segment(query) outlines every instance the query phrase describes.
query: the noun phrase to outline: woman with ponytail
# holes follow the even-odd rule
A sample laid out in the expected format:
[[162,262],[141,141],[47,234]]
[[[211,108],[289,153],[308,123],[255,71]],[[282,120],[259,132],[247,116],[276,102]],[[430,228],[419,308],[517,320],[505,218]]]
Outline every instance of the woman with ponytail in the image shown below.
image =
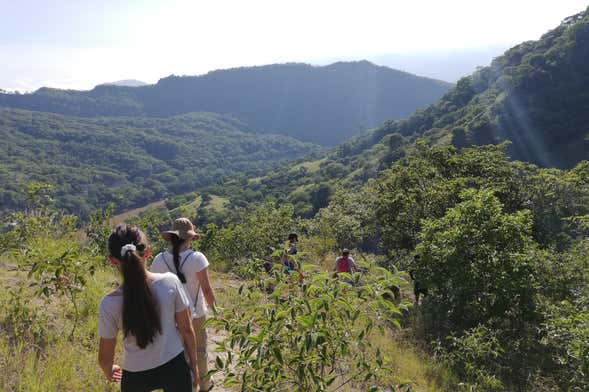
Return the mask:
[[[123,282],[115,291],[103,297],[100,303],[98,329],[100,338],[99,353],[99,364],[108,380],[114,382],[121,381],[121,392],[145,392],[160,388],[167,392],[189,392],[198,385],[199,375],[196,365],[195,349],[196,345],[194,332],[191,321],[190,303],[178,278],[172,273],[158,274],[147,271],[145,261],[149,254],[146,237],[138,228],[119,224],[108,239],[109,259],[121,272]],[[122,342],[124,350],[122,368],[113,363],[118,331],[122,331]],[[189,358],[190,369],[185,360],[185,351]],[[191,381],[191,369],[193,377]]]
[[[209,262],[203,253],[191,250],[191,241],[198,238],[191,221],[185,217],[174,220],[172,230],[163,232],[162,237],[170,243],[170,250],[159,254],[155,257],[151,266],[151,272],[171,272],[177,275],[180,280],[184,285],[185,291],[190,300],[193,311],[192,321],[196,336],[196,354],[199,373],[204,376],[208,372],[207,339],[207,333],[203,325],[206,320],[207,304],[214,309],[215,305],[215,297],[209,281],[208,270]],[[200,392],[210,391],[214,385],[211,380],[203,377],[200,381]]]

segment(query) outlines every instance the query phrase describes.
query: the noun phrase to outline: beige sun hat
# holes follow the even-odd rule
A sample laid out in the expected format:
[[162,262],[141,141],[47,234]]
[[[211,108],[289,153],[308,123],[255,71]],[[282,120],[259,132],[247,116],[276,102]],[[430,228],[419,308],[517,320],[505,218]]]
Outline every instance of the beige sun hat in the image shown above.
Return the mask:
[[172,226],[172,230],[162,232],[161,235],[165,240],[169,241],[172,234],[173,234],[184,240],[198,238],[199,236],[194,229],[192,222],[187,218],[179,218],[174,221]]

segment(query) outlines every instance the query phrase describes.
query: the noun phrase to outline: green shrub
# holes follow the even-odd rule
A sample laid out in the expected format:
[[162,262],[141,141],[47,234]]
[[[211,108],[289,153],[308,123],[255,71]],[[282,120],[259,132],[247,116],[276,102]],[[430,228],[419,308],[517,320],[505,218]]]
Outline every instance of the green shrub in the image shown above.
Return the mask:
[[293,217],[293,207],[289,205],[280,205],[272,202],[257,205],[250,209],[243,209],[238,212],[237,220],[220,228],[214,224],[208,224],[205,228],[199,243],[199,249],[205,253],[209,259],[216,263],[228,263],[231,267],[240,260],[249,260],[253,258],[265,259],[270,257],[275,247],[283,242],[289,233],[300,226],[300,221]]
[[547,318],[544,325],[546,332],[543,342],[548,348],[556,367],[553,371],[558,383],[568,386],[571,391],[589,391],[589,311],[586,304],[564,302],[548,305],[546,309]]
[[534,308],[534,296],[538,288],[537,269],[529,254],[533,246],[531,236],[532,221],[529,212],[504,213],[502,205],[490,190],[468,190],[461,195],[463,201],[452,208],[442,218],[426,220],[420,237],[422,241],[416,250],[422,256],[416,267],[416,277],[430,292],[427,308],[436,317],[431,327],[442,333],[449,331],[462,331],[492,320],[508,320],[522,322],[532,320],[536,315]]
[[507,390],[499,377],[504,371],[501,364],[500,358],[504,353],[504,349],[493,331],[486,327],[479,326],[470,330],[464,332],[463,336],[450,336],[445,345],[449,348],[445,349],[439,346],[439,353],[441,358],[453,368],[464,382],[459,385],[462,391],[482,391],[495,392]]
[[397,319],[407,304],[396,306],[382,297],[385,292],[392,296],[390,289],[400,280],[382,268],[372,268],[371,273],[361,277],[358,273],[353,278],[347,274],[341,279],[353,279],[354,285],[320,272],[309,266],[305,268],[306,280],[300,285],[297,272],[290,277],[276,270],[270,278],[259,280],[257,285],[240,288],[234,307],[209,322],[224,328],[229,336],[218,346],[224,357],[218,357],[212,373],[225,371],[224,385],[229,386],[240,382],[242,391],[325,391],[329,387],[335,389],[347,384],[354,385],[363,390],[376,391],[380,373],[389,371],[379,347],[375,347],[368,338],[373,328],[388,325],[399,325]]
[[32,304],[29,299],[30,295],[24,292],[22,285],[7,290],[7,295],[3,297],[0,306],[1,313],[0,321],[1,329],[12,342],[27,342],[36,347],[45,347],[50,339],[50,327],[48,324],[47,314],[39,307]]

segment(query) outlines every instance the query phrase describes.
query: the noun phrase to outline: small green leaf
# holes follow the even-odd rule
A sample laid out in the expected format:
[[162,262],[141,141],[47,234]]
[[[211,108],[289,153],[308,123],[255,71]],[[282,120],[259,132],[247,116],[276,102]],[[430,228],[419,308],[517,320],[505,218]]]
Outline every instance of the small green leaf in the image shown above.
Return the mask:
[[224,366],[223,360],[222,360],[220,356],[217,356],[215,361],[216,363],[216,365],[218,369],[222,369]]

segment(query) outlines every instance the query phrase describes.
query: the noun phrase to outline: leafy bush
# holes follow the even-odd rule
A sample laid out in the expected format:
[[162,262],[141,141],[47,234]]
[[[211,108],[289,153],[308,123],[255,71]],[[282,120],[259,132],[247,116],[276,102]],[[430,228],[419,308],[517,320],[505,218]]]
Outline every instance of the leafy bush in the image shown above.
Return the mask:
[[88,239],[89,245],[89,250],[96,255],[105,255],[108,251],[108,247],[107,240],[112,230],[109,223],[109,220],[114,210],[114,204],[111,204],[104,209],[95,210],[90,214],[90,218],[88,223],[85,227],[84,231]]
[[[529,212],[503,213],[503,207],[492,191],[482,191],[469,190],[462,194],[463,201],[452,208],[442,218],[426,220],[420,237],[422,241],[416,250],[421,256],[415,272],[419,279],[430,291],[428,309],[439,317],[437,322],[455,331],[472,328],[493,319],[530,320],[535,316],[533,300],[538,284],[537,271],[528,253],[532,246],[531,233],[531,217]],[[439,325],[434,327],[439,330]]]
[[92,244],[90,248],[84,248],[78,241],[76,228],[77,218],[71,215],[65,215],[55,210],[50,206],[40,204],[26,212],[15,213],[10,217],[15,220],[16,225],[13,230],[3,234],[1,242],[12,255],[16,256],[21,270],[26,272],[31,287],[35,288],[35,295],[47,302],[54,300],[55,296],[68,298],[74,310],[74,318],[70,337],[73,337],[79,317],[78,296],[86,284],[88,276],[93,275],[103,254],[96,254],[96,244]]
[[265,265],[265,261],[261,259],[257,258],[251,258],[247,259],[243,258],[236,261],[232,266],[231,270],[234,274],[243,279],[249,280],[253,280],[259,277],[261,273],[263,273]]
[[199,244],[200,249],[213,261],[221,263],[226,262],[230,267],[240,260],[265,259],[270,258],[276,246],[285,240],[289,232],[294,231],[300,224],[298,220],[293,217],[293,207],[289,205],[281,205],[271,202],[267,202],[248,209],[242,209],[238,211],[236,221],[227,223],[222,229],[211,223],[206,226]]
[[586,304],[576,304],[565,301],[555,304],[549,305],[546,310],[547,319],[544,326],[546,333],[543,342],[549,349],[557,368],[555,372],[559,383],[567,385],[574,391],[585,391],[589,389],[589,312]]
[[7,337],[11,338],[14,342],[25,341],[34,346],[39,347],[45,347],[50,337],[50,328],[46,314],[42,309],[37,306],[32,305],[24,291],[22,286],[8,289],[0,304],[1,314],[3,315],[0,319],[1,330],[5,332]]
[[[374,268],[365,276],[342,276],[342,280],[333,278],[330,274],[313,271],[307,268],[305,281],[301,285],[296,277],[291,278],[280,271],[275,271],[270,278],[258,280],[258,284],[249,287],[241,286],[236,300],[240,302],[234,308],[211,319],[210,323],[225,329],[229,336],[219,345],[219,350],[225,353],[224,359],[218,356],[214,372],[226,371],[224,383],[228,386],[241,382],[242,391],[325,391],[331,385],[335,391],[345,384],[355,385],[364,390],[377,391],[377,387],[370,385],[378,383],[380,374],[389,370],[379,347],[373,346],[369,337],[375,327],[382,328],[385,324],[400,326],[397,319],[408,304],[396,306],[382,297],[385,293],[392,296],[390,289],[401,281],[382,268]],[[353,284],[347,283],[343,279],[353,280]]]
[[446,362],[454,369],[456,369],[460,378],[467,381],[460,384],[460,389],[464,391],[505,391],[505,387],[498,376],[502,374],[504,370],[501,366],[500,357],[504,354],[504,350],[495,334],[487,327],[479,326],[465,332],[461,337],[450,336],[445,345],[449,348],[445,349],[439,346],[439,352],[440,358]]

